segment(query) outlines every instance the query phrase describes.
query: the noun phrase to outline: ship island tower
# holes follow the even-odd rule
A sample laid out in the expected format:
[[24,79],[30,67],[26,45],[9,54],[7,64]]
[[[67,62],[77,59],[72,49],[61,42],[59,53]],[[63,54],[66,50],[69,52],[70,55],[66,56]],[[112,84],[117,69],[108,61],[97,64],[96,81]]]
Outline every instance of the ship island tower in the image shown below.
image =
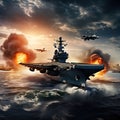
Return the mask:
[[67,44],[63,42],[67,42],[63,40],[62,37],[58,37],[60,38],[58,40],[57,39],[55,44],[54,42],[55,51],[54,52],[53,61],[58,62],[65,63],[68,58],[68,53],[64,51],[64,49],[67,45]]

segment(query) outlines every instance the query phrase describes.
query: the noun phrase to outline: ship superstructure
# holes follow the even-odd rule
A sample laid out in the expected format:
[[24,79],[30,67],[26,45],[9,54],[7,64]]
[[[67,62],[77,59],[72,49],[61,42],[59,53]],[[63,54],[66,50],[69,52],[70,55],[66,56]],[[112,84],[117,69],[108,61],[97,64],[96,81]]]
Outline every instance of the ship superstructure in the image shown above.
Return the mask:
[[55,50],[53,58],[53,61],[58,62],[65,63],[68,58],[68,53],[64,51],[64,47],[68,45],[63,43],[64,42],[66,42],[61,38],[63,37],[59,37],[59,40],[56,40],[56,43],[54,43]]

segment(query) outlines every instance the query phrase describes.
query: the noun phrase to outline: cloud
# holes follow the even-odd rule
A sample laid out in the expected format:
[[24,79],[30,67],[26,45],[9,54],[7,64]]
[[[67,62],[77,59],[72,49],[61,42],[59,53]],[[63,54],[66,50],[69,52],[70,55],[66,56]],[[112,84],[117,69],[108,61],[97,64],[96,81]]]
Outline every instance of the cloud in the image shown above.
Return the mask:
[[19,5],[22,10],[23,8],[24,13],[28,16],[31,17],[31,15],[34,11],[34,7],[35,7],[39,8],[43,6],[43,2],[42,4],[41,0],[33,0],[35,1],[29,0],[23,1],[17,0],[19,1]]
[[6,38],[7,36],[7,34],[1,33],[0,34],[0,38]]
[[[0,24],[4,25],[5,24],[7,25],[23,31],[28,31],[28,29],[40,30],[46,29],[52,32],[62,32],[64,29],[64,34],[71,35],[71,32],[75,33],[71,36],[78,36],[86,31],[99,32],[101,36],[102,35],[108,36],[108,29],[110,32],[114,31],[113,34],[109,34],[110,38],[112,36],[118,35],[119,37],[118,30],[120,27],[119,19],[120,17],[119,13],[120,11],[118,4],[111,0],[103,0],[99,1],[91,0],[93,1],[88,0],[88,1],[81,0],[81,1],[77,0],[73,1],[72,0],[66,1],[62,0],[58,1],[52,0],[36,0],[34,1],[30,0],[22,1],[18,0],[14,1],[15,0],[7,1],[9,0],[5,0],[2,2],[4,6],[0,6],[0,16],[2,19],[0,20]],[[59,24],[56,23],[61,23],[61,27]],[[112,6],[112,9],[109,7]],[[76,32],[73,31],[78,31]]]
[[69,27],[65,24],[64,23],[61,27],[60,25],[60,29],[63,31],[73,32],[77,32],[77,30]]
[[110,42],[118,48],[120,48],[120,37],[111,37],[109,40]]
[[3,6],[3,1],[1,0],[0,2],[0,6]]
[[[102,1],[101,2],[97,1],[97,2],[93,0],[94,1],[68,1],[65,2],[62,0],[58,2],[51,0],[50,1],[46,0],[46,2],[53,5],[55,13],[56,13],[58,22],[62,22],[60,23],[65,24],[70,27],[73,28],[80,33],[84,33],[86,31],[96,31],[100,32],[104,30],[104,35],[107,35],[106,30],[107,32],[108,28],[111,28],[111,32],[116,30],[118,27],[116,23],[118,21],[117,17],[118,19],[117,13],[116,17],[111,17],[111,14],[116,14],[116,11],[118,14],[119,9],[115,9],[117,10],[115,11],[111,9],[110,12],[106,13],[107,12],[103,13],[109,8],[106,8],[111,1],[110,0]],[[111,36],[114,36],[114,34],[111,34]],[[110,32],[110,29],[109,30]]]

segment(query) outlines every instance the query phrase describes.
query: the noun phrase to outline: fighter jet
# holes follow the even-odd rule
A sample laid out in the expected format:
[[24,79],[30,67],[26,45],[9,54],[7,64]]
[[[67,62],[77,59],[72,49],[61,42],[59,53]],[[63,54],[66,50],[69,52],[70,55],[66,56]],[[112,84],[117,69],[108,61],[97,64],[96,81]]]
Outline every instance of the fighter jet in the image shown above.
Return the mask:
[[53,57],[51,62],[45,63],[19,63],[22,65],[29,67],[30,71],[32,71],[36,70],[40,71],[40,73],[46,74],[50,76],[53,76],[58,78],[57,81],[65,83],[74,85],[79,87],[83,85],[85,86],[86,80],[90,79],[89,76],[93,76],[94,74],[95,73],[105,68],[104,67],[103,65],[88,64],[82,63],[66,62],[66,61],[68,58],[68,53],[64,51],[64,48],[66,45],[63,40],[62,37],[59,37],[59,40],[56,40],[56,44],[54,44],[55,49]]
[[41,52],[45,52],[47,50],[44,48],[42,49],[35,49],[36,51]]
[[84,39],[84,41],[91,40],[99,39],[99,36],[98,36],[94,34],[92,35],[84,35],[83,34],[82,39]]

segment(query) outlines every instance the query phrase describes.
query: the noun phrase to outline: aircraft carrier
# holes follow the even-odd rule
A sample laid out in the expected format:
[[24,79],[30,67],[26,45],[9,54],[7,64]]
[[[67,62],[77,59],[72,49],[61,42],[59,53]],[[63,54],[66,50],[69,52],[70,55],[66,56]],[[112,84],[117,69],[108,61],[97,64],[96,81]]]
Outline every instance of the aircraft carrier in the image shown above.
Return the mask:
[[53,57],[51,62],[43,63],[19,63],[22,65],[29,67],[30,71],[32,71],[36,70],[40,71],[40,73],[46,74],[52,76],[56,76],[58,77],[58,81],[64,82],[68,84],[71,84],[77,86],[81,86],[81,85],[86,83],[86,79],[87,80],[91,79],[88,77],[93,76],[94,76],[95,73],[104,69],[104,65],[89,64],[83,63],[67,62],[66,61],[68,58],[68,53],[64,50],[67,45],[63,39],[61,38],[63,37],[59,37],[59,38],[54,44],[55,49]]

